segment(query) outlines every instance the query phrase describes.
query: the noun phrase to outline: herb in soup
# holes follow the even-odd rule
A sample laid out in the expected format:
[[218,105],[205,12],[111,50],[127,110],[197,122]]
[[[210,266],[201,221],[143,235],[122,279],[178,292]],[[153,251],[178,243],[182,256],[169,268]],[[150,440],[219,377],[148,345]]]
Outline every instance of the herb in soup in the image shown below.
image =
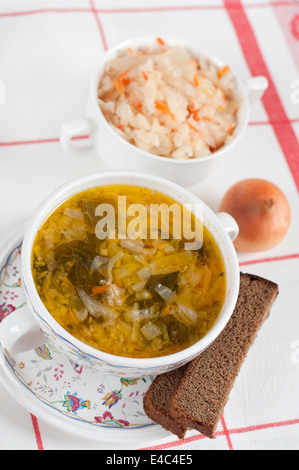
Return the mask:
[[[162,237],[164,233],[163,220],[158,227],[159,236],[151,237],[149,230],[146,237],[128,238],[119,237],[119,215],[118,196],[126,196],[126,206],[137,202],[143,205],[149,213],[150,204],[166,204],[170,207],[175,201],[157,191],[133,186],[113,185],[92,188],[72,197],[59,206],[47,219],[37,233],[32,252],[32,271],[37,290],[44,304],[55,320],[73,336],[92,347],[111,354],[128,357],[145,358],[168,355],[186,348],[205,336],[217,319],[223,306],[226,288],[226,280],[223,259],[216,243],[206,227],[202,227],[202,246],[197,249],[188,249],[183,236],[179,238],[174,236],[174,226],[178,221],[170,218],[169,238]],[[101,219],[96,210],[100,204],[109,204],[114,208],[116,216],[114,223],[114,237],[98,237],[97,224]],[[127,217],[126,224],[132,223],[132,217]],[[192,213],[191,218],[195,227],[195,218]]]

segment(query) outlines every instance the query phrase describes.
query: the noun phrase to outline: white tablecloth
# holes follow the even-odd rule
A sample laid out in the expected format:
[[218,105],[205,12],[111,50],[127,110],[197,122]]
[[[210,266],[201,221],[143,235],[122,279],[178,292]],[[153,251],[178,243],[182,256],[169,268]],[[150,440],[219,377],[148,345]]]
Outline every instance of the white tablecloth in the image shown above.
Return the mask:
[[[241,269],[270,279],[279,284],[280,293],[270,315],[248,355],[230,396],[214,440],[192,432],[183,442],[170,434],[166,440],[154,443],[150,448],[187,450],[196,449],[299,449],[299,309],[298,305],[299,271],[299,147],[298,143],[299,127],[299,56],[299,5],[298,1],[236,0],[109,0],[0,0],[0,185],[1,191],[0,214],[0,239],[5,237],[32,214],[43,199],[59,185],[77,176],[103,168],[101,163],[93,153],[83,157],[66,155],[58,141],[61,123],[84,116],[86,100],[90,77],[104,51],[122,41],[139,35],[175,36],[198,43],[226,61],[237,74],[244,78],[254,75],[266,75],[270,86],[262,101],[254,105],[251,111],[250,123],[239,149],[239,156],[227,170],[191,189],[216,212],[224,192],[235,182],[247,177],[261,177],[274,182],[285,192],[292,209],[291,227],[283,242],[271,251],[249,255],[239,254]],[[109,449],[105,445],[70,436],[49,426],[25,409],[0,386],[0,449]]]

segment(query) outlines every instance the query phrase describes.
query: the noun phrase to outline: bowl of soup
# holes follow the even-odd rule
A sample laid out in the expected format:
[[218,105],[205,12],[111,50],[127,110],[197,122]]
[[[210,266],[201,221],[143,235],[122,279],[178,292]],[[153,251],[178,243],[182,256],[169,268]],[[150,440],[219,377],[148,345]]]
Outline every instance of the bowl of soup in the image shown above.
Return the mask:
[[[232,241],[238,230],[235,221],[227,214],[214,214],[202,201],[185,189],[163,178],[135,172],[111,171],[83,176],[62,186],[44,201],[28,225],[22,245],[22,279],[27,301],[27,308],[43,334],[43,338],[75,363],[113,374],[128,376],[154,375],[179,367],[192,359],[209,346],[224,328],[234,309],[239,289],[239,267]],[[17,322],[12,315],[7,318]]]

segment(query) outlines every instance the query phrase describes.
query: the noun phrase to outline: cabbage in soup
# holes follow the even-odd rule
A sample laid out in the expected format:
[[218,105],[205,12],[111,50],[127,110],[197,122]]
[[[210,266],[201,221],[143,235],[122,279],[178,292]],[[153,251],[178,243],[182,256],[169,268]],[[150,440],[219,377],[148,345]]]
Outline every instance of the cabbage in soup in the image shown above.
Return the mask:
[[[153,204],[166,204],[169,208],[175,201],[157,191],[133,186],[114,185],[91,188],[66,200],[45,221],[36,235],[32,253],[32,272],[37,290],[45,306],[57,322],[73,336],[92,347],[114,355],[139,358],[157,357],[174,353],[195,343],[209,331],[217,319],[223,306],[226,288],[226,280],[223,259],[215,241],[207,229],[201,225],[203,242],[200,248],[190,250],[183,237],[173,236],[178,219],[170,213],[169,222],[169,232],[166,238],[161,217],[154,237],[148,229],[143,237],[132,238],[120,236],[119,207],[119,196],[126,196],[126,208],[137,201],[144,206],[149,220],[149,207]],[[103,204],[114,208],[117,217],[104,227],[103,220],[96,207]],[[126,213],[125,222],[126,228],[134,220]],[[194,227],[196,220],[192,213],[191,218]]]

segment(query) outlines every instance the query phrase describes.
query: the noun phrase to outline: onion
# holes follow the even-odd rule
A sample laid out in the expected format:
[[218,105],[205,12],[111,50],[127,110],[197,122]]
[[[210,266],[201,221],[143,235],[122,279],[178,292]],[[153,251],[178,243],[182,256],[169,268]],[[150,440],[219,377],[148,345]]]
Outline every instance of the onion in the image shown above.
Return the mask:
[[80,287],[77,290],[78,294],[82,301],[85,305],[89,313],[95,318],[102,318],[106,321],[113,321],[116,317],[117,316],[116,312],[112,309],[106,306],[102,303],[94,299],[90,296]]
[[161,334],[161,331],[157,326],[150,322],[147,322],[141,329],[141,331],[145,338],[149,341],[153,340],[153,339]]
[[187,324],[195,324],[198,318],[196,311],[184,305],[180,304],[178,306],[179,318],[180,316],[179,321],[181,321],[185,324],[187,319]]
[[144,289],[146,282],[146,280],[145,280],[138,282],[131,286],[131,290],[134,290],[132,291],[137,292],[143,289]]
[[171,303],[174,299],[176,295],[171,289],[159,283],[158,283],[154,289],[161,297],[166,303]]
[[140,309],[139,310],[138,305],[134,304],[134,308],[131,310],[125,312],[124,315],[126,321],[134,322],[135,321],[142,321],[146,319],[153,319],[156,313],[159,309],[159,305],[154,305],[151,307]]
[[117,261],[121,258],[122,258],[123,254],[122,252],[118,252],[116,255],[109,260],[107,268],[107,277],[108,283],[112,283],[112,271]]
[[95,256],[92,261],[90,268],[90,271],[92,275],[95,271],[99,271],[101,267],[105,264],[109,262],[109,258],[101,256]]
[[239,234],[234,242],[236,249],[247,252],[253,252],[264,251],[272,248],[282,241],[288,230],[290,223],[291,215],[289,203],[281,190],[276,185],[266,180],[253,178],[243,180],[233,185],[225,194],[219,208],[220,211],[229,213],[236,221],[239,226]]
[[120,241],[120,243],[121,247],[129,250],[135,252],[145,254],[152,255],[156,252],[156,248],[145,248],[143,245],[142,241],[139,239],[125,239]]
[[74,297],[71,302],[71,309],[73,314],[74,314],[78,321],[82,322],[83,321],[88,317],[88,310],[83,302],[78,297]]
[[81,322],[85,320],[88,316],[88,310],[89,309],[85,308],[79,311],[74,309],[73,312],[77,319],[77,320]]
[[149,267],[147,266],[145,266],[137,272],[138,275],[140,279],[145,280],[146,280],[151,276],[151,272]]
[[79,209],[74,209],[67,207],[64,212],[65,214],[66,215],[72,218],[77,219],[81,219],[81,221],[84,217],[84,216],[83,212]]

